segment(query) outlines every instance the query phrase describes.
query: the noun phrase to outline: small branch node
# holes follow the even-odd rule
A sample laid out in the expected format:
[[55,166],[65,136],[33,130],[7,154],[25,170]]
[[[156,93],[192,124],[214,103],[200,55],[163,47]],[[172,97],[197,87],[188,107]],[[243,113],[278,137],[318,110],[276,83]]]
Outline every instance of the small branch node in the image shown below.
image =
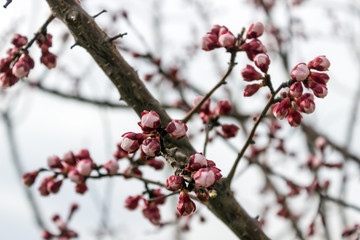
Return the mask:
[[102,14],[107,12],[107,10],[103,10],[97,14],[93,16],[94,19]]
[[115,40],[119,38],[121,38],[126,35],[128,34],[126,33],[121,33],[123,34],[119,34],[115,36],[110,38],[109,41],[109,42],[113,42]]

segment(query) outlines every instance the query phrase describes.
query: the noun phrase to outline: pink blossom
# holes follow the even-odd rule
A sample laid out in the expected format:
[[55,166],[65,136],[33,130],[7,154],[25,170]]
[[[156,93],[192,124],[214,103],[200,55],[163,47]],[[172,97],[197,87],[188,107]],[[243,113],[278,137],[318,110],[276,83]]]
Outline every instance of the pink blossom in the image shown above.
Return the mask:
[[24,46],[27,42],[27,37],[23,36],[19,34],[15,34],[11,41],[11,42],[16,48],[20,48]]
[[270,59],[268,55],[264,53],[259,53],[261,54],[257,54],[254,58],[254,62],[255,64],[262,72],[267,73],[269,67],[270,61]]
[[13,74],[11,70],[6,71],[8,72],[2,73],[0,75],[0,80],[2,89],[3,88],[7,88],[12,86],[18,82],[19,78],[18,78],[14,75]]
[[327,71],[330,66],[330,61],[325,57],[327,56],[322,55],[317,57],[308,63],[308,67],[311,69],[314,69],[320,71]]
[[161,218],[159,209],[155,203],[148,204],[146,201],[142,211],[145,218],[146,218],[153,224],[159,226],[157,225],[161,225]]
[[61,186],[63,181],[61,180],[56,181],[54,180],[50,180],[47,184],[47,188],[48,192],[53,193],[57,193],[59,190]]
[[222,100],[218,102],[215,109],[215,114],[218,115],[226,115],[230,114],[230,113],[232,109],[232,105],[229,100]]
[[54,155],[55,156],[51,156],[47,158],[47,163],[50,168],[63,168],[63,166],[59,157]]
[[185,123],[184,123],[180,120],[172,120],[168,125],[166,128],[166,130],[172,138],[177,139],[181,138],[185,136],[188,128],[187,127]]
[[22,176],[23,183],[27,186],[31,186],[35,181],[37,176],[38,176],[39,171],[34,171],[32,172],[24,173]]
[[315,96],[319,98],[323,98],[327,96],[328,91],[326,85],[322,84],[319,84],[315,82],[311,82],[310,84],[310,88],[312,89]]
[[27,77],[30,71],[30,67],[27,61],[24,61],[21,57],[20,60],[16,63],[12,69],[12,73],[18,78],[20,78]]
[[138,150],[140,143],[138,142],[142,141],[142,134],[132,133],[134,132],[129,132],[122,135],[122,139],[120,145],[123,150],[129,153],[132,153]]
[[290,95],[296,98],[300,97],[301,96],[303,92],[303,88],[301,82],[297,82],[299,81],[295,82],[295,83],[291,85],[290,90]]
[[256,22],[252,24],[251,24],[247,32],[246,37],[248,39],[256,38],[261,36],[263,34],[264,30],[265,29],[263,24],[260,22]]
[[178,176],[173,175],[169,177],[166,181],[166,188],[171,191],[175,191],[180,190],[183,186],[183,181],[181,177],[179,176]]
[[189,169],[192,171],[195,171],[201,168],[206,167],[207,167],[207,161],[205,157],[204,157],[202,153],[195,153],[189,157],[189,159],[187,167]]
[[49,69],[55,68],[56,66],[57,57],[56,55],[52,53],[47,50],[46,51],[42,51],[42,55],[40,59],[41,63],[42,63]]
[[102,166],[106,169],[108,173],[108,175],[114,175],[118,172],[119,168],[119,164],[117,160],[113,159],[112,159],[108,161]]
[[240,48],[247,52],[246,53],[248,57],[252,62],[254,58],[257,54],[262,53],[267,53],[267,49],[266,48],[262,43],[261,41],[255,38],[251,42],[242,44]]
[[152,157],[158,156],[160,153],[161,149],[160,142],[158,138],[147,138],[142,142],[141,147],[142,152],[147,156]]
[[72,168],[69,172],[67,176],[71,181],[77,183],[75,184],[80,184],[84,182],[84,176],[78,172],[78,170],[74,168]]
[[252,84],[250,85],[246,85],[244,89],[244,95],[245,97],[249,97],[253,95],[258,91],[261,86],[260,84]]
[[290,106],[290,99],[288,98],[284,98],[280,103],[276,104],[273,110],[273,115],[277,118],[281,120],[285,118],[288,115]]
[[195,212],[196,208],[196,207],[195,203],[191,200],[189,196],[185,191],[181,191],[180,195],[179,196],[179,200],[177,205],[177,209],[180,215],[182,216],[186,216],[190,215]]
[[82,159],[77,163],[76,168],[79,173],[84,176],[89,176],[94,167],[94,164],[92,160],[88,159]]
[[309,114],[315,111],[315,108],[314,97],[311,93],[307,93],[296,99],[296,104],[301,112],[303,112]]
[[157,160],[153,158],[154,159],[151,159],[147,161],[146,160],[146,164],[152,167],[156,170],[160,170],[164,168],[164,164],[165,165],[163,161],[159,160]]
[[125,208],[130,209],[128,210],[133,210],[137,208],[138,207],[138,203],[139,201],[142,197],[141,195],[138,195],[133,197],[131,196],[130,195],[127,199],[126,197],[125,204]]
[[289,123],[292,127],[296,127],[300,125],[302,120],[302,116],[301,115],[295,108],[291,107],[289,110],[289,114],[287,115],[287,119]]
[[150,112],[145,110],[142,114],[141,117],[141,121],[139,122],[139,126],[141,127],[143,131],[148,132],[152,130],[154,130],[160,127],[161,125],[160,118],[158,114],[155,111],[151,110]]
[[[210,104],[211,102],[210,98],[206,99],[205,101],[199,109],[198,112],[204,112],[205,114],[209,114],[210,112]],[[201,95],[199,95],[195,97],[192,101],[192,106],[193,108],[197,106],[202,100],[205,97]]]
[[194,174],[193,178],[197,186],[206,188],[211,186],[214,184],[215,180],[215,173],[209,168],[201,168]]
[[233,124],[224,124],[221,126],[222,132],[222,136],[225,138],[230,138],[235,137],[239,129],[240,128]]
[[328,74],[324,73],[315,72],[311,72],[309,78],[308,78],[310,82],[313,81],[314,81],[320,84],[326,85],[326,84],[329,80],[330,76],[329,78]]
[[235,46],[236,40],[235,36],[229,31],[227,31],[223,33],[221,31],[221,29],[220,29],[218,41],[220,46],[225,47],[227,49],[229,49]]
[[299,81],[303,81],[309,77],[310,71],[308,67],[305,63],[299,63],[293,68],[291,72],[291,76],[294,80]]
[[243,76],[244,81],[251,81],[258,80],[262,78],[263,78],[262,74],[256,71],[255,68],[250,65],[247,65],[241,72],[242,78]]
[[202,37],[201,45],[203,50],[208,51],[212,50],[216,48],[220,47],[218,43],[218,36],[215,34],[211,33],[207,33],[206,35]]
[[88,188],[85,182],[78,184],[75,186],[75,191],[80,194],[84,194],[88,189]]

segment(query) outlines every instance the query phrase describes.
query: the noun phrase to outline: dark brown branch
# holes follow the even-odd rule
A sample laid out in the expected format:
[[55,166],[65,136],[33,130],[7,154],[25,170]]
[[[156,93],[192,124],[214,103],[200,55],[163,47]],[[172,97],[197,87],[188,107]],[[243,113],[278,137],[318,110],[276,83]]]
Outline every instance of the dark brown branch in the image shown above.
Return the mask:
[[[160,116],[163,126],[167,125],[171,120],[165,110],[146,88],[134,70],[127,63],[120,54],[113,43],[109,42],[110,37],[95,23],[93,18],[83,10],[79,4],[74,0],[47,0],[53,14],[66,24],[79,46],[85,48],[119,91],[122,100],[126,101],[129,106],[140,116],[143,110],[154,110]],[[237,236],[243,240],[264,240],[269,238],[263,232],[258,222],[249,216],[241,206],[237,202],[231,192],[230,187],[226,180],[221,180],[213,186],[219,195],[214,199],[208,201],[208,208],[226,224]],[[194,149],[187,139],[175,140],[165,137],[164,142],[167,149],[176,148],[177,152],[185,156],[189,156],[195,153]]]
[[9,6],[12,2],[12,0],[7,0],[5,4],[3,6],[4,8],[8,8],[6,7]]

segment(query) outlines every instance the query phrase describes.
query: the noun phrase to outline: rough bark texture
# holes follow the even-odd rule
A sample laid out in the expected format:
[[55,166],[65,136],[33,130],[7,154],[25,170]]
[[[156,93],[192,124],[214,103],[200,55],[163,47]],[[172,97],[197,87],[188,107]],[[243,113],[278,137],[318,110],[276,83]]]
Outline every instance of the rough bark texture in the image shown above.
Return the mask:
[[[109,36],[97,25],[92,17],[87,14],[75,0],[47,0],[53,14],[67,25],[77,44],[87,50],[99,66],[113,83],[118,90],[122,99],[140,116],[143,110],[153,110],[157,112],[161,118],[163,126],[172,120],[156,99],[152,96],[138,76],[136,72],[127,64],[111,41]],[[251,218],[235,199],[225,178],[216,184],[215,188],[218,192],[218,196],[208,202],[208,208],[232,230],[240,239],[247,240],[264,240],[268,239],[255,219]],[[186,156],[193,154],[195,150],[186,138],[181,140],[174,140],[168,138],[163,141],[167,148],[172,148],[176,147],[177,151],[182,153]]]

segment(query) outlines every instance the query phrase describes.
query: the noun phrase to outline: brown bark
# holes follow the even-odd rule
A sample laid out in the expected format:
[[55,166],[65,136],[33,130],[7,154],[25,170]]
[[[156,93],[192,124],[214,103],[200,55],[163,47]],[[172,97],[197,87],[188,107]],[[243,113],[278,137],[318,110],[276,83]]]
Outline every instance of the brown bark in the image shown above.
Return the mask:
[[[157,112],[161,118],[162,124],[165,125],[172,120],[163,108],[147,89],[134,70],[127,63],[122,57],[119,52],[111,41],[110,37],[97,25],[92,17],[87,14],[75,0],[47,0],[53,14],[67,25],[77,44],[87,50],[99,66],[113,83],[120,93],[121,98],[140,116],[143,110],[153,110]],[[251,218],[235,199],[226,180],[222,179],[215,186],[218,196],[207,203],[208,208],[232,230],[240,239],[247,240],[264,240],[269,239],[263,232],[255,219]],[[177,152],[181,152],[183,156],[188,156],[196,152],[187,139],[177,140],[166,138],[163,142],[167,148],[176,148]],[[181,159],[177,158],[177,160],[184,161],[185,158]]]

